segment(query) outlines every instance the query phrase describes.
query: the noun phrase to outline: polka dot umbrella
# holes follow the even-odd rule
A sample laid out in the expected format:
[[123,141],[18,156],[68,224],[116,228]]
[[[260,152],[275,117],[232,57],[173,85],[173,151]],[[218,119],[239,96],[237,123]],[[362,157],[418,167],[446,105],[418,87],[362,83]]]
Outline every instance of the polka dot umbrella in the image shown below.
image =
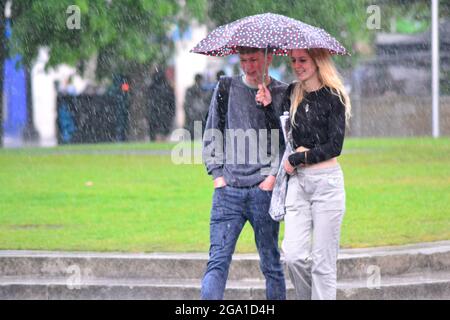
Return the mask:
[[238,53],[237,47],[242,46],[258,48],[263,48],[277,55],[287,55],[288,50],[293,49],[300,49],[323,48],[329,50],[331,54],[337,54],[342,55],[349,54],[345,48],[334,38],[324,30],[282,15],[270,13],[266,13],[243,18],[217,28],[212,31],[191,50],[191,52],[213,56],[225,56]]

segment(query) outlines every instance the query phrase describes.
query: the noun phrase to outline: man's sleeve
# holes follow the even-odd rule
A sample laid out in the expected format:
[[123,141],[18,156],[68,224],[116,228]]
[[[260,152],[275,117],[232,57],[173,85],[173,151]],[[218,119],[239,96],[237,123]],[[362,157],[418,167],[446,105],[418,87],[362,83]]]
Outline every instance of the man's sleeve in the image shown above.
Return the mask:
[[202,152],[203,158],[208,174],[212,175],[213,179],[223,176],[224,152],[224,141],[222,132],[219,125],[221,116],[219,110],[219,99],[221,98],[219,94],[219,82],[216,86],[209,106],[209,110],[203,137],[203,145]]

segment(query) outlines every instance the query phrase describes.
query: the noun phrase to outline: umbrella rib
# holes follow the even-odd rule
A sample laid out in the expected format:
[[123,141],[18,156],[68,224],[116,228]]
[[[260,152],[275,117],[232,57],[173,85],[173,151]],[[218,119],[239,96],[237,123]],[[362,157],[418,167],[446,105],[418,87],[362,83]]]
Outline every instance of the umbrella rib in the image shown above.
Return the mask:
[[267,57],[269,44],[268,44],[265,49],[264,64],[263,74],[262,83],[264,87],[265,85],[266,70],[267,64]]

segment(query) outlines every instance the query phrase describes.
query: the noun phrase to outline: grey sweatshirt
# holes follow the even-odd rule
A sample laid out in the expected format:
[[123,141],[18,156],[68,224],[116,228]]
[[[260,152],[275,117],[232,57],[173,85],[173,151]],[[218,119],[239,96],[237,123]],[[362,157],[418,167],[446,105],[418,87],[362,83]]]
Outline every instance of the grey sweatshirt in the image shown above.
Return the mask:
[[232,78],[228,99],[228,109],[225,120],[225,135],[219,129],[218,92],[219,85],[216,86],[210,105],[203,140],[203,158],[208,174],[212,175],[213,179],[223,176],[227,184],[236,187],[249,187],[257,185],[264,180],[266,176],[271,175],[276,176],[280,162],[280,157],[283,153],[283,139],[279,129],[270,130],[270,119],[277,121],[282,113],[282,101],[288,85],[273,79],[268,86],[272,96],[272,103],[267,107],[256,106],[255,98],[257,90],[246,85],[243,81],[241,76],[236,76]]

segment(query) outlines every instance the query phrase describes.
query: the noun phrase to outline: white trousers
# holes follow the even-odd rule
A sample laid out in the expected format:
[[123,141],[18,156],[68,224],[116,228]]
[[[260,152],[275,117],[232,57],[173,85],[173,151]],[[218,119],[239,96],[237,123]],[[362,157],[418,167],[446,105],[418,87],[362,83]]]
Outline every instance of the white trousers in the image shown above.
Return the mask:
[[339,247],[341,225],[345,210],[345,195],[343,174],[341,169],[339,165],[330,168],[322,169],[299,168],[289,179],[286,201],[285,232],[282,247],[291,280],[294,285],[296,293],[298,299],[329,300],[336,300],[337,258]]

